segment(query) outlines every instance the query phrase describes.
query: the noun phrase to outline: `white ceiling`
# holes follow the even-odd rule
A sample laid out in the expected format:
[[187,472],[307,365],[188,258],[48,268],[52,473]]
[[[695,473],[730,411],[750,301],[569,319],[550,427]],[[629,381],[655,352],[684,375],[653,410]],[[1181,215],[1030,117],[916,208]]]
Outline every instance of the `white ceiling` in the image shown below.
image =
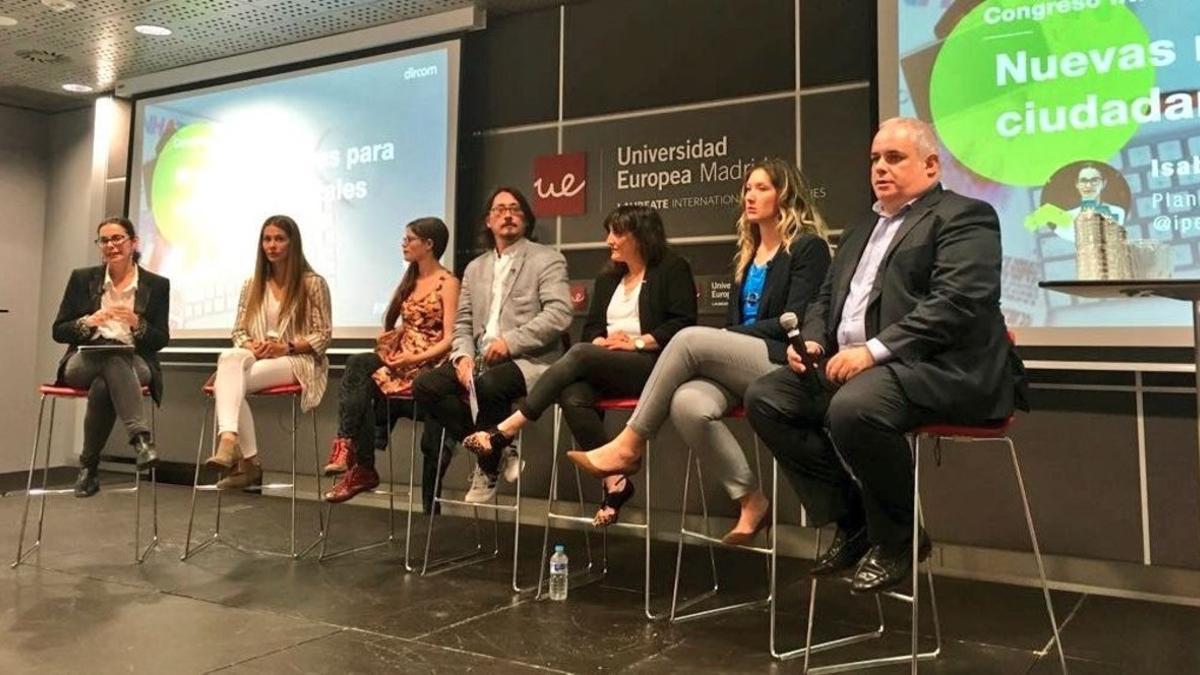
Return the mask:
[[[95,94],[70,94],[61,88],[64,83],[80,83],[94,87],[97,92],[109,91],[117,80],[192,64],[479,4],[493,17],[562,5],[563,0],[388,0],[0,0],[0,16],[18,20],[16,26],[0,26],[0,104],[46,111],[59,111],[88,105]],[[139,23],[169,27],[174,33],[164,37],[145,36],[132,31]],[[75,5],[57,12],[60,3]]]

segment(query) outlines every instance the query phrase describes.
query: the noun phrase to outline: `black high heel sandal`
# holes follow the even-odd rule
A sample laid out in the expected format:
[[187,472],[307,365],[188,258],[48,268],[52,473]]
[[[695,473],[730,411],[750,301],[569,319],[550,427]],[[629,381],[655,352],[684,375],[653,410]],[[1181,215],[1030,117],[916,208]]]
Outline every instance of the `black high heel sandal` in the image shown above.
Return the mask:
[[610,520],[602,524],[597,521],[599,514],[593,519],[593,526],[601,528],[610,526],[616,524],[619,520],[620,511],[622,507],[635,493],[635,486],[628,476],[622,476],[624,484],[621,490],[614,492],[604,491],[604,495],[600,507],[601,509],[606,508],[612,509],[613,514]]
[[495,425],[483,431],[487,434],[489,447],[485,447],[476,440],[475,434],[468,436],[463,442],[463,446],[473,453],[479,456],[489,456],[495,453],[503,450],[514,443],[515,437],[510,437],[500,432]]

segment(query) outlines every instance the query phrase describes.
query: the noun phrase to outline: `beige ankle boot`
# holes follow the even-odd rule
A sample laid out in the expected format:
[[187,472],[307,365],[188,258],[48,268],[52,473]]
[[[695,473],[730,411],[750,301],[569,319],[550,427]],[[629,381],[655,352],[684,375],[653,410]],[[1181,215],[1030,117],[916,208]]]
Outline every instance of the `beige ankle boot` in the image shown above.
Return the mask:
[[263,473],[257,457],[240,460],[237,470],[225,476],[217,482],[218,489],[243,489],[261,483]]
[[231,439],[227,437],[221,437],[218,442],[218,446],[214,454],[205,461],[206,466],[213,469],[226,470],[233,468],[241,456],[240,450],[235,439]]

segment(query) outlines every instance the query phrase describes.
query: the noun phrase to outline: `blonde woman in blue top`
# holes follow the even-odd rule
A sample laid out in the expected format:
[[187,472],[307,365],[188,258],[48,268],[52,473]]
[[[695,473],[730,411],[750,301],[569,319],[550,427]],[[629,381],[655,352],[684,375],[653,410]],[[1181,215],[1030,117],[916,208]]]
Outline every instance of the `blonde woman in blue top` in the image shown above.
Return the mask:
[[568,454],[577,465],[596,476],[636,473],[647,442],[669,418],[690,447],[704,454],[729,495],[741,505],[738,523],[724,538],[725,544],[745,544],[768,520],[769,505],[741,448],[722,420],[738,404],[750,383],[786,362],[786,335],[777,319],[787,311],[802,317],[824,278],[831,258],[826,239],[824,222],[798,169],[790,161],[774,158],[756,162],[742,188],[743,212],[737,223],[739,245],[734,264],[734,288],[725,329],[692,326],[679,332],[661,354],[646,384],[634,414],[614,440],[589,452],[574,451]]

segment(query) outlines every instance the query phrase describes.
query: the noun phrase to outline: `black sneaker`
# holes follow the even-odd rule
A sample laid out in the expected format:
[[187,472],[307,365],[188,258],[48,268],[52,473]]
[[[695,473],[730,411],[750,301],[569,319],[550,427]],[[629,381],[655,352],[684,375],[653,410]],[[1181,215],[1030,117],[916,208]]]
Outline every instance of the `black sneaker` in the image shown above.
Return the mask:
[[138,469],[144,469],[156,465],[158,461],[158,457],[154,443],[151,439],[149,434],[145,433],[139,433],[131,442],[132,447],[136,450],[137,454],[136,465]]

